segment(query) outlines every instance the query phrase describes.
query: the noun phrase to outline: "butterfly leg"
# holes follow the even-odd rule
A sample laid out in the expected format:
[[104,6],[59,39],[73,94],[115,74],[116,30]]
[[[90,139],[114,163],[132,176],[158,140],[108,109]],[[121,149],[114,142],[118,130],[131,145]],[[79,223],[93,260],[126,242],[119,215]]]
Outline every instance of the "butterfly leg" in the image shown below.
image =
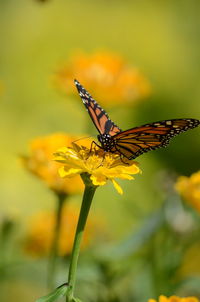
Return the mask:
[[102,148],[102,147],[98,145],[95,141],[92,141],[90,148],[90,154],[93,148],[93,145],[95,145],[99,147],[101,150]]
[[129,163],[124,161],[123,159],[125,158],[120,154],[120,158],[121,162],[127,165],[129,165]]
[[[95,145],[102,150],[104,149],[94,141],[92,141],[90,149],[90,154],[93,148],[93,145]],[[99,168],[102,164],[104,160],[104,155],[102,159],[102,160],[98,167],[96,168]],[[95,149],[94,148],[94,150],[95,150]]]

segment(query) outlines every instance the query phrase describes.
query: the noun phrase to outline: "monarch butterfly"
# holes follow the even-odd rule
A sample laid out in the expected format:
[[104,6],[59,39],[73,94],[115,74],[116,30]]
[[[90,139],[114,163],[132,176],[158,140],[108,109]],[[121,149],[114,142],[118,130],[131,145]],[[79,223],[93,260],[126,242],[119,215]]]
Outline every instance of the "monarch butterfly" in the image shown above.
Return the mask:
[[76,86],[80,96],[91,118],[99,133],[100,134],[96,136],[101,144],[100,148],[107,152],[115,153],[120,155],[120,157],[124,157],[128,159],[134,159],[144,153],[161,147],[165,147],[169,144],[169,140],[173,137],[183,132],[196,127],[200,125],[200,120],[187,118],[181,119],[177,119],[165,120],[147,124],[137,127],[133,128],[123,131],[115,124],[111,120],[106,112],[92,97],[80,83],[76,80],[74,80]]

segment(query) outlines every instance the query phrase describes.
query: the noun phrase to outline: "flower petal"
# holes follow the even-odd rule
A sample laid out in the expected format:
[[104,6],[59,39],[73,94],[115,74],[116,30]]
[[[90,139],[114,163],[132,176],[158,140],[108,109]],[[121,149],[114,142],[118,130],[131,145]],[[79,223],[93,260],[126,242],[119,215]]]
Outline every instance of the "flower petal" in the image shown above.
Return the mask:
[[77,174],[80,174],[82,171],[82,169],[68,168],[67,170],[66,166],[62,166],[59,170],[59,174],[62,178],[67,177],[71,177]]
[[133,176],[126,174],[121,174],[119,177],[122,179],[132,180],[135,179]]
[[123,193],[123,191],[119,184],[113,179],[111,180],[114,186],[118,193],[122,195]]
[[93,184],[97,186],[101,186],[106,184],[106,177],[103,175],[94,174],[90,176],[90,180],[91,179]]

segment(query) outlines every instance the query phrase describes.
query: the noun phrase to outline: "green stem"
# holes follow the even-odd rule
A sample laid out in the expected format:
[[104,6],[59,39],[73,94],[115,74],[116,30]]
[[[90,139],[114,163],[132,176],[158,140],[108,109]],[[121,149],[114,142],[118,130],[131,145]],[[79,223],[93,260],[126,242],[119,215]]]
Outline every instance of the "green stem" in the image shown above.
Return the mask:
[[53,239],[50,252],[49,258],[48,277],[47,283],[49,288],[51,289],[54,288],[54,284],[56,271],[56,264],[58,256],[58,244],[60,231],[61,225],[61,217],[64,203],[66,198],[66,194],[56,194],[57,198],[57,202],[56,217],[54,233]]
[[83,180],[85,184],[85,189],[83,197],[81,209],[80,211],[78,223],[75,236],[72,252],[70,265],[69,269],[68,280],[68,285],[70,289],[66,301],[68,302],[72,302],[74,297],[74,292],[76,277],[77,266],[80,249],[81,239],[82,241],[83,234],[87,219],[90,208],[93,198],[97,186],[94,186],[89,179],[89,178],[86,173],[85,175],[82,175]]

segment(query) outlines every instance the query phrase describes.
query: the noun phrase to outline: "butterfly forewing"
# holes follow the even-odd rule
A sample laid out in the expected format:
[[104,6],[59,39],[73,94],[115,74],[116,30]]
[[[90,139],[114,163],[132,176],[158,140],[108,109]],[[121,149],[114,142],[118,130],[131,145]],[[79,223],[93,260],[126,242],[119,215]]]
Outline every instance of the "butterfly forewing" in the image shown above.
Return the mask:
[[200,124],[200,121],[195,119],[175,119],[171,120],[167,120],[156,122],[127,130],[117,134],[113,137],[117,151],[122,155],[130,159],[133,159],[145,152],[159,148],[164,147],[168,144],[170,139],[180,133],[196,127]]
[[111,121],[108,115],[103,108],[101,108],[98,104],[80,83],[76,80],[75,79],[75,83],[80,96],[90,116],[93,122],[100,134],[108,134],[112,136],[119,132],[121,132],[121,129]]

